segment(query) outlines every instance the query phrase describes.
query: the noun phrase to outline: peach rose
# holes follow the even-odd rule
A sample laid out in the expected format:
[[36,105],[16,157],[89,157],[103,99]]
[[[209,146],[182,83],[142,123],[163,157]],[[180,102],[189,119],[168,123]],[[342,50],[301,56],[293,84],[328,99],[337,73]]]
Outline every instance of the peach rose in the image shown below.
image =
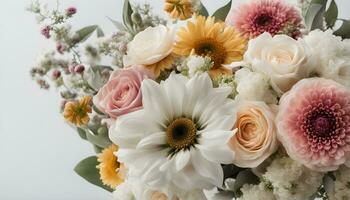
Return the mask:
[[110,117],[115,119],[119,116],[138,110],[142,108],[142,97],[140,88],[143,80],[147,78],[154,78],[143,66],[134,66],[126,69],[119,69],[114,71],[111,75],[108,81],[99,91],[93,100],[94,104],[99,110],[109,115]]
[[235,130],[237,127],[237,133],[231,137],[228,144],[231,149],[235,153],[235,157],[234,164],[240,167],[244,167],[253,168],[259,165],[273,153],[277,150],[277,135],[275,126],[274,121],[275,115],[269,106],[267,106],[264,102],[252,101],[246,101],[241,103],[237,106],[236,121],[234,127]]

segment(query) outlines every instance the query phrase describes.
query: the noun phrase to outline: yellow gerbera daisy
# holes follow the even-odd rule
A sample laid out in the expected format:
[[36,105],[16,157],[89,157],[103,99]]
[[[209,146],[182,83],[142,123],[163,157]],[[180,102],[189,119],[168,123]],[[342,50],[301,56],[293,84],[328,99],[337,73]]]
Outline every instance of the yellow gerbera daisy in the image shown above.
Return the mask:
[[242,60],[243,55],[246,48],[246,40],[235,31],[233,27],[228,27],[222,22],[215,22],[215,18],[211,17],[206,18],[202,16],[196,16],[195,22],[189,21],[188,20],[187,27],[181,27],[177,34],[178,38],[174,48],[174,53],[183,56],[187,56],[193,54],[210,57],[214,64],[213,68],[210,71],[210,75],[215,76],[221,74],[232,74],[231,70],[227,69],[222,65]]
[[169,14],[172,19],[177,19],[184,20],[190,18],[193,14],[193,6],[190,0],[166,0],[165,7],[164,5],[164,10]]
[[70,102],[66,103],[65,107],[64,108],[64,117],[67,121],[72,123],[78,126],[83,125],[88,123],[90,119],[88,113],[91,113],[92,111],[91,104],[90,106],[91,101],[91,97],[89,96],[85,96],[79,101]]
[[124,182],[127,170],[123,164],[118,162],[118,158],[113,154],[118,150],[118,146],[117,146],[113,144],[112,145],[105,149],[99,154],[98,158],[98,162],[100,162],[100,163],[97,167],[99,170],[100,176],[101,181],[102,179],[102,183],[114,189],[119,185]]

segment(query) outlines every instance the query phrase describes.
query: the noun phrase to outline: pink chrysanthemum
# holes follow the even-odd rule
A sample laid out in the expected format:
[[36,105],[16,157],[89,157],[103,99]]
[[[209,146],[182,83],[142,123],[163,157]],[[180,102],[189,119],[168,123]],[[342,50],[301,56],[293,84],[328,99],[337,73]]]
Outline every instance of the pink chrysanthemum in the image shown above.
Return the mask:
[[327,171],[336,170],[340,165],[345,164],[350,167],[350,90],[334,81],[321,78],[311,78],[302,80],[295,84],[291,90],[283,95],[280,101],[280,109],[276,119],[278,130],[278,138],[282,143],[290,157],[310,168],[317,171]]
[[226,20],[227,23],[236,27],[239,32],[243,35],[248,38],[253,38],[265,32],[268,32],[272,35],[281,34],[285,34],[290,36],[294,38],[298,38],[301,34],[300,29],[302,26],[302,18],[299,11],[294,7],[287,4],[280,0],[256,0],[249,3],[240,5],[237,9],[231,10]]

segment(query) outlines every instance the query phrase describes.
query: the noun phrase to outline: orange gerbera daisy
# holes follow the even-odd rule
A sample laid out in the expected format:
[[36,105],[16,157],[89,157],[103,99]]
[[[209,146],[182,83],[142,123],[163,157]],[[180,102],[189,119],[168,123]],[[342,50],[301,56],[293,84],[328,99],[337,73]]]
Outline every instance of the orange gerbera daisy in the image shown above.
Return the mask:
[[91,97],[89,96],[85,96],[79,101],[74,101],[66,103],[65,107],[64,108],[64,112],[63,114],[65,119],[69,122],[75,125],[80,126],[88,123],[90,119],[88,113],[90,113],[92,112],[91,103]]

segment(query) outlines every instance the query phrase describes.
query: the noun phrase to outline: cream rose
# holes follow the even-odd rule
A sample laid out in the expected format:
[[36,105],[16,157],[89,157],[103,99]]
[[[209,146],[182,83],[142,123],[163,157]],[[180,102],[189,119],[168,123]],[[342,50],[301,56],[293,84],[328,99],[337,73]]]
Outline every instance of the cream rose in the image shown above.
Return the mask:
[[123,62],[126,67],[133,65],[150,65],[156,63],[160,61],[166,57],[172,52],[175,36],[175,30],[164,26],[165,25],[158,25],[160,26],[146,28],[145,30],[137,34],[131,42],[127,46],[127,54],[123,58]]
[[273,37],[268,33],[264,33],[258,37],[249,41],[247,50],[244,56],[245,61],[251,64],[252,70],[264,73],[269,76],[272,87],[279,93],[283,93],[287,91],[299,80],[308,76],[312,69],[308,68],[306,64],[308,56],[306,45],[302,41],[298,41],[286,35],[277,35]]
[[273,153],[277,150],[277,139],[276,128],[274,122],[275,115],[271,108],[263,102],[253,101],[245,101],[240,103],[239,102],[234,129],[238,128],[237,129],[237,133],[231,137],[228,144],[231,149],[235,154],[234,164],[240,167],[244,167],[253,168],[259,165]]

